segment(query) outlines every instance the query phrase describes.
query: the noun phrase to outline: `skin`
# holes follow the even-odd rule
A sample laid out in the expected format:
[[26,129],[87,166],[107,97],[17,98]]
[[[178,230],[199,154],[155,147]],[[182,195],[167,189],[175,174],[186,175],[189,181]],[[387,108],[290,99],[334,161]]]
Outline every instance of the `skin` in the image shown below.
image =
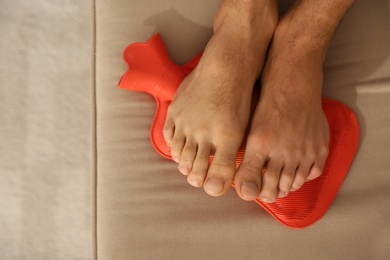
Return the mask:
[[[224,0],[221,4],[215,18],[214,32],[197,67],[181,84],[169,108],[164,130],[164,136],[180,172],[186,176],[189,183],[195,187],[203,187],[207,193],[213,196],[219,196],[226,192],[234,180],[237,193],[243,200],[253,200],[259,197],[265,202],[270,203],[281,197],[287,196],[289,192],[297,190],[307,181],[313,180],[321,175],[328,154],[329,132],[327,121],[321,107],[322,66],[330,40],[343,16],[352,4],[353,0],[332,0],[328,1],[310,0],[297,1],[279,21],[276,0]],[[249,116],[254,81],[261,75],[262,90],[251,123]],[[244,137],[248,126],[250,131],[243,160],[237,171],[235,164],[235,155]],[[209,155],[214,155],[213,163],[209,164]],[[261,174],[263,167],[266,173]]]

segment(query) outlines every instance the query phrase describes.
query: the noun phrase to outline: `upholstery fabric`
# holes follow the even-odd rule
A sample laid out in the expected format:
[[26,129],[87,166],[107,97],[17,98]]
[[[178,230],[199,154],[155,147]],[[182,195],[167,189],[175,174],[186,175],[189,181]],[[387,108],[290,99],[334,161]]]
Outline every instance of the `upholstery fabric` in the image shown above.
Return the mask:
[[31,1],[25,0],[0,1],[0,259],[5,260],[91,259],[92,238],[91,227],[91,211],[92,127],[91,87],[92,43],[91,36],[92,0],[76,1],[48,0]]

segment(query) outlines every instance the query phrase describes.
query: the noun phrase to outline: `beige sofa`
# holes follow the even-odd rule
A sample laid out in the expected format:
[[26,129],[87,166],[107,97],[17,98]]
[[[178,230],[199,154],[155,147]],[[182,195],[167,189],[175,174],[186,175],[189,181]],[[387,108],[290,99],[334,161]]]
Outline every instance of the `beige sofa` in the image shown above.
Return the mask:
[[[347,104],[356,113],[361,129],[360,144],[356,157],[335,201],[324,217],[313,226],[300,230],[291,230],[281,225],[255,203],[241,201],[232,189],[223,197],[214,198],[188,185],[185,178],[177,172],[175,164],[159,156],[149,142],[149,130],[154,116],[155,104],[153,98],[143,93],[131,92],[118,89],[117,84],[126,67],[122,59],[122,51],[132,42],[145,41],[155,32],[161,33],[172,59],[181,65],[203,49],[212,32],[213,15],[220,0],[181,1],[177,0],[156,1],[148,0],[95,0],[93,4],[93,41],[90,45],[87,27],[82,30],[76,24],[88,25],[88,16],[78,23],[67,16],[51,17],[39,24],[29,23],[32,16],[23,16],[27,23],[22,25],[34,28],[62,19],[61,33],[50,32],[52,43],[47,45],[62,53],[71,50],[66,64],[57,70],[59,77],[48,80],[38,66],[54,67],[58,59],[55,55],[25,70],[42,74],[25,76],[26,92],[17,92],[18,74],[9,75],[8,65],[13,59],[0,61],[2,72],[0,108],[7,112],[4,116],[0,110],[0,145],[0,259],[173,259],[390,259],[390,0],[358,0],[340,25],[330,47],[324,69],[325,73],[323,95]],[[72,32],[77,31],[80,37],[93,48],[93,67],[87,67],[89,56],[77,50],[79,38],[72,38]],[[74,13],[87,2],[77,1],[76,7],[70,7],[73,3],[58,4],[55,14],[61,14],[63,6]],[[39,60],[42,53],[50,53],[47,48],[36,48],[33,57]],[[55,40],[67,31],[66,44],[71,48],[58,48],[65,42]],[[88,84],[89,71],[93,76],[93,91],[89,93]],[[281,13],[293,1],[281,1]],[[24,58],[19,58],[14,67],[21,68]],[[1,38],[2,47],[14,44]],[[40,88],[41,84],[54,88],[50,91]],[[51,8],[54,2],[47,0],[45,8]],[[19,39],[10,29],[8,37]],[[3,82],[12,82],[13,89],[8,88]],[[18,121],[23,123],[21,130],[17,127]],[[3,17],[11,16],[3,10]]]
[[[323,95],[344,102],[356,112],[361,128],[360,146],[355,160],[335,202],[322,220],[311,227],[301,230],[289,230],[282,226],[256,204],[241,201],[232,190],[220,198],[211,198],[201,190],[190,187],[183,176],[177,173],[175,164],[160,157],[153,149],[149,141],[149,129],[154,115],[155,103],[148,94],[124,91],[116,88],[118,80],[126,68],[120,54],[129,43],[147,40],[154,32],[160,32],[171,56],[177,63],[183,63],[203,49],[212,31],[212,20],[219,1],[204,0],[200,1],[122,1],[96,0],[96,7],[96,180],[96,252],[98,259],[310,259],[384,259],[390,256],[390,152],[388,147],[390,143],[390,6],[388,1],[357,1],[343,21],[332,42],[324,68],[325,76]],[[284,0],[281,9],[288,4]]]

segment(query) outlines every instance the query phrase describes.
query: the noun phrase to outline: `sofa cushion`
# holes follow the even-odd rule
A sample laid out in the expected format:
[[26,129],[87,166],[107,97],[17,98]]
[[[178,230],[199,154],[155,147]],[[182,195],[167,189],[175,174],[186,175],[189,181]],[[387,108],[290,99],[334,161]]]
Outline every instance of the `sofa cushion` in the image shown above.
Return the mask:
[[231,188],[224,196],[216,198],[208,196],[202,189],[196,189],[187,184],[186,178],[179,174],[174,163],[159,156],[150,144],[149,133],[155,110],[155,103],[152,97],[143,93],[124,91],[117,88],[117,83],[127,67],[122,60],[122,53],[126,46],[132,42],[145,41],[155,32],[160,32],[172,59],[179,64],[183,64],[203,49],[212,33],[213,16],[219,4],[217,0],[186,1],[172,0],[163,1],[139,0],[96,0],[96,183],[95,233],[96,253],[98,259],[257,259],[262,258],[347,259],[379,259],[390,255],[390,208],[387,204],[390,200],[390,164],[388,148],[390,144],[390,77],[390,27],[389,0],[357,1],[340,25],[330,47],[324,69],[325,75],[323,95],[343,102],[353,109],[357,116],[361,129],[360,146],[356,157],[335,201],[325,216],[313,226],[299,231],[287,229],[278,223],[255,203],[242,201]]

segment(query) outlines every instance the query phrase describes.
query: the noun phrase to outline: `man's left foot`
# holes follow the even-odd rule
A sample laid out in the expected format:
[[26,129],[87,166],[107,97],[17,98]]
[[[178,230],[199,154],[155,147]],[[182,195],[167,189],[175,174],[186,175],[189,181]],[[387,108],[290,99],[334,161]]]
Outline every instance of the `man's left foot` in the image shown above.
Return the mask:
[[[307,181],[312,180],[321,175],[328,154],[329,134],[329,129],[327,120],[322,109],[321,100],[322,76],[322,58],[315,55],[308,55],[305,46],[292,45],[287,41],[279,41],[276,33],[264,69],[262,77],[262,92],[252,121],[251,130],[249,135],[243,160],[237,172],[234,180],[237,193],[243,200],[253,200],[259,197],[265,202],[270,203],[279,198],[287,196],[290,191],[298,190]],[[260,173],[265,169],[264,176]]]

